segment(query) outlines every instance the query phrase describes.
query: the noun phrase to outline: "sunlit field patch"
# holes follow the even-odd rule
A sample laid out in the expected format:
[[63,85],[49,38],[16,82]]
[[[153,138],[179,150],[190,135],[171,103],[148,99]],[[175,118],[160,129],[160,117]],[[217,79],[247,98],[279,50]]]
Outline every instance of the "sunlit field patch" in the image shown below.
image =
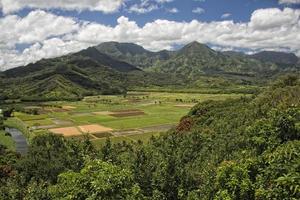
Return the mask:
[[76,136],[82,135],[82,134],[78,129],[77,127],[63,127],[65,128],[60,128],[50,129],[49,131],[55,134],[57,134],[65,136],[65,137]]
[[87,125],[79,126],[79,129],[84,133],[100,133],[112,131],[113,129],[99,125],[95,124],[90,124],[92,125]]

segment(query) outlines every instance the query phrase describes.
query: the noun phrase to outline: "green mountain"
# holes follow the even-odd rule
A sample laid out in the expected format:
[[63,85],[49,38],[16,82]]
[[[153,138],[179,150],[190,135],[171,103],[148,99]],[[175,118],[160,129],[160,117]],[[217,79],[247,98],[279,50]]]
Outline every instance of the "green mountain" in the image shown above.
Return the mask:
[[242,54],[237,54],[217,52],[205,45],[197,42],[193,42],[176,51],[167,51],[153,52],[146,50],[142,47],[135,44],[128,43],[106,42],[95,47],[91,47],[76,53],[52,59],[44,59],[32,64],[25,66],[16,68],[0,73],[0,89],[1,95],[0,99],[11,98],[19,98],[31,100],[56,99],[76,99],[87,95],[102,94],[120,94],[125,93],[128,88],[139,87],[169,87],[178,88],[189,87],[194,88],[203,87],[207,88],[214,87],[225,89],[224,87],[235,85],[256,84],[282,72],[287,72],[293,70],[298,72],[299,68],[286,64],[285,66],[270,62],[264,62]]
[[244,52],[232,51],[222,51],[221,53],[228,56],[235,57],[247,57],[247,56]]
[[170,57],[175,53],[170,51],[165,50],[157,52],[152,52],[145,49],[141,46],[131,43],[106,42],[94,47],[101,52],[110,56],[118,60],[124,61],[133,65],[139,67],[143,69],[151,67],[163,61],[170,59]]
[[291,53],[280,52],[270,51],[264,51],[257,53],[249,56],[249,57],[265,62],[271,62],[279,64],[291,65],[295,65],[298,63],[299,59],[295,54]]
[[[16,68],[6,71],[1,74],[2,78],[0,84],[2,89],[4,90],[2,94],[10,98],[20,98],[32,100],[53,99],[72,99],[94,94],[105,94],[124,93],[127,87],[123,85],[126,81],[126,77],[123,73],[109,67],[105,66],[90,58],[81,56],[75,55],[70,55],[52,59],[44,59],[34,64],[30,64],[26,66]],[[134,70],[138,70],[135,67]]]
[[294,69],[295,70],[299,70],[300,66],[300,60],[295,54],[291,53],[280,52],[270,51],[264,51],[256,53],[257,54],[248,55],[242,52],[232,51],[223,51],[222,53],[229,56],[234,57],[242,57],[251,59],[255,59],[265,63],[275,63],[280,69],[281,70],[290,70]]
[[247,76],[267,75],[275,73],[278,67],[274,64],[267,64],[256,60],[243,57],[239,56],[233,57],[225,55],[220,52],[215,51],[203,44],[196,42],[194,42],[187,45],[178,51],[176,53],[172,58],[163,63],[159,66],[155,66],[155,71],[160,71],[186,74],[193,79],[197,79],[197,76],[205,74],[227,74]]
[[107,42],[96,47],[99,51],[108,55],[116,59],[121,60],[141,68],[147,71],[172,74],[180,74],[186,77],[190,80],[194,80],[203,75],[208,75],[217,74],[243,76],[247,77],[249,76],[264,75],[268,76],[278,72],[278,66],[273,63],[267,63],[241,55],[232,56],[225,53],[217,52],[205,45],[197,42],[193,42],[176,51],[167,51],[153,52],[146,50],[142,47],[135,44],[127,43]]
[[0,99],[18,99],[34,101],[46,100],[77,99],[88,95],[105,94],[121,94],[126,93],[128,87],[132,87],[137,86],[142,87],[151,85],[160,87],[168,85],[184,85],[183,78],[171,75],[155,73],[156,72],[145,72],[134,66],[125,62],[114,59],[100,52],[96,48],[92,47],[76,53],[52,59],[44,59],[30,65],[14,68],[0,73]]
[[90,47],[90,48],[83,50],[77,53],[73,54],[73,56],[78,56],[92,59],[93,60],[104,66],[106,66],[121,72],[129,72],[134,71],[138,71],[140,70],[136,67],[132,65],[125,62],[114,59],[107,55],[102,53],[95,47]]

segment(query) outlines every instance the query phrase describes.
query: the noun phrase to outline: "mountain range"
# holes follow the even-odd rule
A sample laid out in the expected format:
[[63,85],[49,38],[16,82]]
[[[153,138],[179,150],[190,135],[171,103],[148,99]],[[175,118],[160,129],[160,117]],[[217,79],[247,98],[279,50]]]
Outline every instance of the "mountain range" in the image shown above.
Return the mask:
[[237,52],[218,52],[201,43],[193,42],[176,51],[169,51],[165,50],[157,52],[149,51],[138,45],[129,43],[106,42],[94,47],[88,48],[79,52],[51,59],[44,59],[32,64],[11,69],[0,73],[0,95],[0,99],[10,98],[20,98],[24,100],[75,99],[88,95],[103,94],[121,94],[126,93],[127,89],[132,87],[167,86],[178,86],[193,85],[193,83],[204,77],[217,77],[221,79],[238,81],[240,83],[264,79],[271,77],[279,73],[291,71],[299,71],[299,58],[292,54],[277,52],[262,52],[252,55],[248,55]]
[[264,62],[276,63],[277,64],[280,66],[287,65],[294,65],[299,64],[300,60],[295,54],[291,53],[282,52],[270,51],[263,51],[250,55],[245,54],[242,52],[228,51],[224,51],[223,54],[230,56],[239,56],[246,57],[258,60]]

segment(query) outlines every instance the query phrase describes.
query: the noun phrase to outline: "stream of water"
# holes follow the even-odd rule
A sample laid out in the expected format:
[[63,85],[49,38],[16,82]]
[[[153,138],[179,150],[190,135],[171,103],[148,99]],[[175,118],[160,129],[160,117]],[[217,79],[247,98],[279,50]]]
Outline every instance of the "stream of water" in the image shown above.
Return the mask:
[[11,134],[12,138],[15,142],[16,146],[16,151],[21,154],[23,155],[27,153],[28,149],[28,145],[26,139],[22,133],[22,132],[15,128],[5,128],[5,130],[6,132]]

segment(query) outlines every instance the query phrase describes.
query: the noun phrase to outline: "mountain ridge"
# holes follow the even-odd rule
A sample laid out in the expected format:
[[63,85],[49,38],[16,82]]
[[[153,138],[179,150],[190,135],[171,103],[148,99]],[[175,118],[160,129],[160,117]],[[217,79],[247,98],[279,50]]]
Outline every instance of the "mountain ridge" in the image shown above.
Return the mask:
[[272,51],[262,51],[255,54],[249,56],[251,57],[260,60],[264,62],[274,62],[278,64],[296,64],[298,63],[300,59],[293,53],[280,52]]
[[[287,65],[281,66],[275,63],[269,62],[264,62],[242,54],[224,53],[213,50],[207,45],[196,42],[189,43],[176,51],[171,51],[165,50],[157,52],[151,52],[136,44],[128,43],[107,42],[94,47],[90,47],[81,51],[64,56],[48,59],[43,59],[38,62],[0,72],[2,93],[9,98],[26,96],[27,97],[36,97],[55,99],[73,97],[81,97],[86,95],[107,94],[120,94],[125,93],[128,87],[158,86],[162,87],[170,85],[174,86],[178,84],[188,86],[206,77],[218,77],[226,82],[231,82],[237,80],[241,83],[245,82],[247,84],[270,78],[278,73],[299,70],[296,65]],[[45,80],[49,80],[50,84],[46,85]]]

